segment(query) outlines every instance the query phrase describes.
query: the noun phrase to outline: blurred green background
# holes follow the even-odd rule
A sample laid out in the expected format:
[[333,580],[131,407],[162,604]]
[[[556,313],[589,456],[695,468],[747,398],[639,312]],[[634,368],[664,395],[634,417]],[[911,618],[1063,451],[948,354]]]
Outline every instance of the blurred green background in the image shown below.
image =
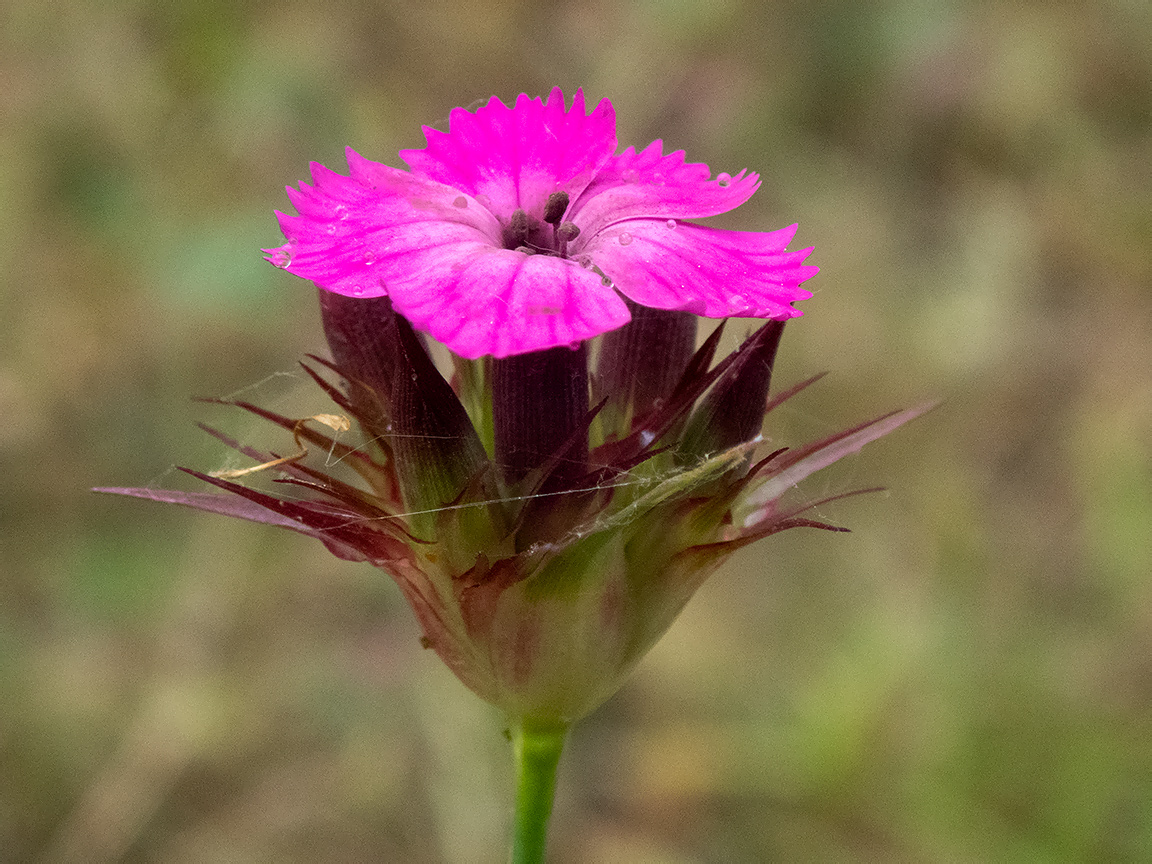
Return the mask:
[[263,263],[257,249],[281,242],[272,213],[314,159],[342,171],[344,145],[389,164],[454,106],[561,86],[615,102],[621,145],[661,138],[716,170],[757,169],[765,182],[753,201],[716,224],[762,230],[796,221],[822,272],[785,338],[775,380],[783,386],[827,368],[831,376],[775,414],[770,436],[790,444],[932,396],[944,407],[806,485],[810,497],[883,482],[891,492],[820,508],[852,535],[791,531],[743,553],[710,582],[624,690],[576,731],[563,765],[553,845],[558,864],[802,861],[1152,861],[1152,6],[1140,0],[1012,3],[627,0],[623,2],[119,2],[27,0],[3,4],[0,54],[0,860],[16,862],[494,862],[504,859],[511,775],[499,717],[459,685],[418,642],[419,630],[388,578],[287,532],[86,491],[94,485],[192,486],[173,466],[226,467],[231,457],[191,421],[220,423],[261,447],[278,433],[189,398],[243,392],[268,406],[328,410],[294,365],[324,345],[310,286]]

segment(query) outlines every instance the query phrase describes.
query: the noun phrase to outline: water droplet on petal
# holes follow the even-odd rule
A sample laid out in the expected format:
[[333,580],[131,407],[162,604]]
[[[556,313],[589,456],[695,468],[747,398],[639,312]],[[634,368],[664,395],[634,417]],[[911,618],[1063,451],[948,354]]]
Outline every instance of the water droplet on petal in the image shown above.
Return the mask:
[[618,237],[618,241],[620,245],[625,246],[630,245],[633,239],[631,234],[627,232],[622,232]]
[[325,232],[329,235],[334,235],[336,232],[336,228],[335,224],[330,223],[325,227]]
[[359,297],[364,295],[365,291],[364,287],[359,286],[353,286],[349,289],[351,296]]
[[274,249],[270,254],[271,263],[275,266],[282,269],[287,268],[291,262],[292,258],[291,254],[287,249]]
[[376,261],[376,256],[372,253],[368,253],[364,255],[363,262],[366,265],[371,265]]
[[612,280],[608,275],[603,275],[601,281],[603,286],[607,287],[613,285]]
[[474,196],[477,203],[484,207],[488,207],[490,204],[490,197],[482,193]]
[[586,269],[590,269],[592,267],[592,263],[591,258],[585,255],[576,256],[575,260],[580,264],[580,266]]
[[675,229],[677,227],[677,223],[675,219],[670,219],[666,221],[667,228],[671,229]]
[[722,187],[726,187],[730,185],[732,179],[731,175],[725,172],[722,172],[718,175],[717,180],[718,184]]
[[575,341],[568,343],[567,347],[572,351],[576,351],[580,348],[582,343],[579,341]]
[[462,209],[467,208],[468,204],[468,199],[462,195],[455,198],[453,202],[454,206]]
[[628,169],[623,172],[623,178],[626,183],[636,183],[638,179],[638,172],[633,169]]
[[334,209],[334,213],[338,219],[345,220],[349,218],[348,208],[343,205],[337,205]]

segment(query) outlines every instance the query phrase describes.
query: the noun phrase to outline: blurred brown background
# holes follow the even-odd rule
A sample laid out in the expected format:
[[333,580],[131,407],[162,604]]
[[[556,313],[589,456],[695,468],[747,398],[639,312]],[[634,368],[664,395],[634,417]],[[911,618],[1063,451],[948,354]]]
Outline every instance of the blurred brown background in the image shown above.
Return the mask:
[[626,2],[119,2],[25,0],[0,7],[0,841],[3,862],[497,862],[504,858],[511,776],[499,718],[418,647],[418,629],[387,577],[282,531],[87,492],[92,485],[190,486],[171,466],[224,467],[231,457],[191,421],[219,422],[262,446],[275,433],[189,398],[245,392],[265,404],[325,410],[294,364],[324,346],[310,286],[263,263],[257,249],[281,243],[272,213],[313,159],[343,171],[343,146],[390,164],[454,106],[561,86],[615,102],[621,145],[660,138],[718,170],[758,169],[765,185],[750,203],[717,224],[763,230],[796,221],[823,272],[784,341],[776,377],[781,386],[828,368],[826,381],[776,414],[769,435],[790,443],[935,395],[945,406],[804,487],[810,496],[884,482],[891,492],[821,508],[852,535],[793,531],[746,552],[710,582],[624,690],[576,731],[564,762],[554,835],[554,861],[659,864],[783,861],[1138,861],[1152,855],[1152,6],[1136,1],[994,3],[630,0]]

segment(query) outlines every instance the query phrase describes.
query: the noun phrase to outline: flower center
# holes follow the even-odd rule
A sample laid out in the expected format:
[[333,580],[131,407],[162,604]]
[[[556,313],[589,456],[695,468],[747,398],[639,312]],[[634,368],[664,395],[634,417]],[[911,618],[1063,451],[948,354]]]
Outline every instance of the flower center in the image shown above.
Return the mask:
[[502,239],[504,248],[530,254],[547,254],[567,259],[567,245],[579,235],[580,229],[572,222],[561,221],[570,201],[568,193],[561,191],[551,194],[545,204],[542,221],[531,216],[523,208],[514,211],[508,224],[504,227]]

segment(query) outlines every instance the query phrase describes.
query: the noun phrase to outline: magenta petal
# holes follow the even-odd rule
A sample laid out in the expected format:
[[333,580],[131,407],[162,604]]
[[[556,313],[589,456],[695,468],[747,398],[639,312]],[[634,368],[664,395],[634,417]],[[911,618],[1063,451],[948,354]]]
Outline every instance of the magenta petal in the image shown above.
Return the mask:
[[269,252],[270,261],[335,293],[365,297],[389,294],[397,311],[461,356],[504,356],[579,342],[625,324],[630,317],[623,302],[599,275],[570,260],[502,249],[500,226],[490,211],[471,196],[429,180],[373,162],[349,150],[350,177],[340,175],[320,165],[313,165],[314,184],[288,190],[300,216],[278,215],[288,243]]
[[662,156],[662,142],[658,139],[639,153],[630,147],[604,164],[594,180],[570,209],[568,218],[576,221],[587,236],[621,219],[644,217],[681,218],[701,218],[730,211],[745,202],[760,186],[759,175],[742,172],[734,177],[723,173],[713,180],[707,165],[700,163],[686,163],[683,150]]
[[[313,180],[287,192],[299,215],[277,214],[287,243],[265,252],[272,263],[335,293],[360,297],[389,296],[398,312],[463,356],[518,354],[585,340],[620,326],[630,318],[618,292],[641,305],[714,317],[749,316],[782,319],[802,314],[791,305],[812,295],[798,286],[818,270],[803,263],[810,251],[786,251],[795,228],[769,233],[719,231],[681,220],[720,214],[743,203],[760,186],[757,174],[711,177],[707,165],[686,162],[682,151],[664,155],[659,139],[640,152],[630,148],[615,157],[614,111],[604,100],[588,115],[581,91],[566,108],[562,93],[555,88],[545,102],[522,94],[511,108],[494,98],[478,111],[453,110],[448,133],[427,129],[427,148],[402,152],[412,171],[397,170],[348,151],[349,177],[314,163]],[[545,202],[558,191],[567,193],[567,213],[545,217]]]
[[404,150],[400,154],[414,175],[442,183],[473,196],[486,196],[491,211],[506,221],[517,207],[539,217],[550,193],[566,190],[573,199],[582,192],[616,148],[615,115],[611,103],[604,99],[587,115],[582,91],[575,92],[571,109],[565,110],[563,93],[556,87],[545,103],[521,93],[512,109],[494,97],[474,114],[460,107],[451,111],[449,133],[425,127],[427,146],[421,150]]
[[682,310],[709,317],[752,317],[784,319],[802,315],[789,304],[812,297],[812,293],[798,286],[818,272],[818,267],[803,264],[812,249],[789,252],[785,248],[796,232],[796,225],[773,232],[742,232],[714,229],[674,220],[637,219],[620,222],[603,231],[579,252],[587,254],[613,281],[619,290],[637,303],[654,308]]
[[424,330],[461,357],[474,358],[487,354],[500,357],[577,343],[623,325],[631,318],[625,304],[601,276],[569,259],[478,246],[459,260],[446,257],[416,278],[391,284],[389,292],[395,306],[419,329]]
[[337,293],[355,296],[381,296],[395,278],[406,278],[430,265],[428,260],[462,254],[454,250],[499,244],[500,225],[486,208],[456,190],[368,160],[349,150],[348,155],[352,176],[346,177],[315,163],[311,166],[315,185],[301,183],[299,189],[288,188],[288,195],[300,216],[277,214],[288,244],[268,251],[267,259],[279,267]]

